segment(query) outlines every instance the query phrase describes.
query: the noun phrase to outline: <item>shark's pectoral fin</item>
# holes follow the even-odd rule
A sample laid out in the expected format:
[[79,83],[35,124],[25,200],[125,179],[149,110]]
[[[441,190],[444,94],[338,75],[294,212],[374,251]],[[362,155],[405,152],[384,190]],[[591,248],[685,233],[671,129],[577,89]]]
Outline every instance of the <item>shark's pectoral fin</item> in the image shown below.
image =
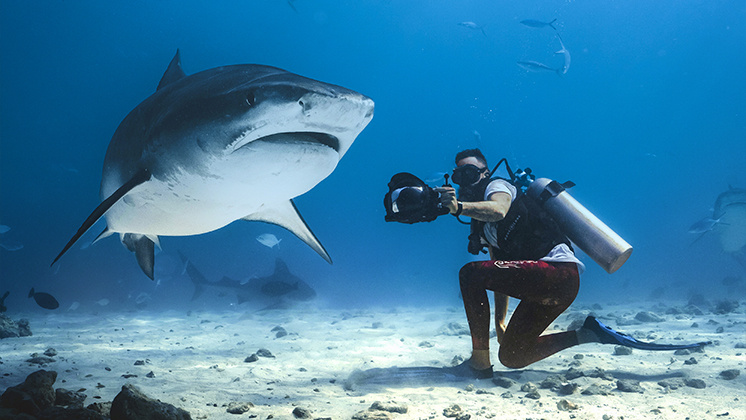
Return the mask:
[[[83,223],[76,233],[65,246],[52,263],[52,265],[60,259],[64,253],[68,251],[80,238],[84,234],[119,200],[127,193],[135,187],[147,181],[151,178],[151,174],[147,169],[143,169],[135,174],[131,179],[120,187],[110,196],[101,203],[89,216]],[[108,232],[107,228],[104,232]],[[104,234],[103,232],[99,237]]]
[[330,256],[313,233],[298,211],[292,199],[282,204],[264,208],[258,212],[254,213],[243,218],[243,220],[252,221],[261,221],[274,224],[283,227],[293,233],[307,244],[329,263],[332,263]]
[[141,234],[127,233],[122,235],[121,240],[125,247],[132,252],[134,252],[138,263],[143,272],[152,280],[154,279],[154,249],[155,245],[154,241],[147,236]]

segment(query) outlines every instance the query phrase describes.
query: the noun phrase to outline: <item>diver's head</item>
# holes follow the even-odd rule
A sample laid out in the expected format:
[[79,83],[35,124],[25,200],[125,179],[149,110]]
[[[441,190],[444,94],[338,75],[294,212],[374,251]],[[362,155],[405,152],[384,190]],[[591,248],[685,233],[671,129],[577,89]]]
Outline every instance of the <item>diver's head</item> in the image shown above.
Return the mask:
[[457,154],[455,159],[456,167],[453,172],[452,181],[462,187],[467,187],[475,185],[484,179],[489,179],[490,175],[486,159],[479,149],[468,149],[462,151]]
[[468,149],[457,153],[455,160],[457,167],[453,170],[452,181],[459,186],[458,193],[459,198],[463,201],[482,201],[484,192],[488,183],[490,182],[490,173],[486,159],[479,149]]

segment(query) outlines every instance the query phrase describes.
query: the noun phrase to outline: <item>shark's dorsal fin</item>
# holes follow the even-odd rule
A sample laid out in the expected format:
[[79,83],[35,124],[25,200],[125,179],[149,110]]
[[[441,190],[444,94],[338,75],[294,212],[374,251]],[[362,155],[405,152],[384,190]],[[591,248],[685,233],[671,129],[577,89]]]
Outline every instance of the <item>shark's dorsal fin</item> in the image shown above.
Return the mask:
[[181,66],[180,57],[180,53],[178,48],[176,52],[167,69],[161,79],[157,87],[157,90],[186,76],[186,75]]
[[286,263],[281,259],[277,257],[276,261],[275,270],[275,274],[288,274],[290,273]]
[[55,259],[52,263],[52,265],[60,259],[64,253],[78,241],[82,235],[86,233],[106,212],[110,208],[127,193],[135,187],[147,181],[151,178],[151,174],[147,169],[143,169],[135,174],[131,179],[120,187],[110,196],[103,201],[89,216]]
[[261,221],[274,224],[282,227],[290,231],[307,244],[329,263],[332,263],[330,256],[313,233],[298,211],[293,201],[290,200],[286,202],[272,206],[266,206],[259,211],[243,218],[243,220],[252,221]]

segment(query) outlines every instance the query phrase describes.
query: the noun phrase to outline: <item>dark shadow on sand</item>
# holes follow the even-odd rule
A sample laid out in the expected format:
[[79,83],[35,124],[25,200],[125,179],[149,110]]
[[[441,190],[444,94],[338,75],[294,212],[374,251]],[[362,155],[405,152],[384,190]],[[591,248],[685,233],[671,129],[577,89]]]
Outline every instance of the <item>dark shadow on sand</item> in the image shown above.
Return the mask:
[[[351,390],[360,387],[397,387],[428,386],[470,381],[475,379],[455,375],[451,368],[425,367],[394,367],[385,368],[376,368],[364,370],[357,370],[353,371],[344,383],[345,389]],[[488,380],[480,380],[480,382],[485,382]]]
[[[489,379],[478,379],[468,376],[463,376],[462,372],[452,367],[395,367],[354,370],[344,382],[344,388],[348,390],[358,390],[362,387],[366,389],[386,387],[423,387],[441,385],[457,385],[465,383],[470,383],[487,388],[498,387]],[[582,371],[592,373],[584,376],[607,381],[614,384],[617,379],[656,383],[665,379],[685,377],[687,375],[682,371],[668,371],[664,373],[646,374],[624,371],[594,371],[592,367]],[[518,370],[494,371],[494,378],[501,377],[509,378],[519,383],[531,382],[539,383],[550,376],[563,375],[567,372],[527,369]],[[595,372],[600,375],[591,374]]]

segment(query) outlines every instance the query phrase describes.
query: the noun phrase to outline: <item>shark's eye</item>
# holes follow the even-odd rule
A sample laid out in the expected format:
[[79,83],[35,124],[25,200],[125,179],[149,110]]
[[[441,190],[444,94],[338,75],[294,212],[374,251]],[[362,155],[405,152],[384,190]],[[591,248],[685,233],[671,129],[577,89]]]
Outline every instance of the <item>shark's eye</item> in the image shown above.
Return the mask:
[[256,101],[256,99],[253,91],[249,91],[247,94],[246,98],[246,102],[250,107],[255,105]]

